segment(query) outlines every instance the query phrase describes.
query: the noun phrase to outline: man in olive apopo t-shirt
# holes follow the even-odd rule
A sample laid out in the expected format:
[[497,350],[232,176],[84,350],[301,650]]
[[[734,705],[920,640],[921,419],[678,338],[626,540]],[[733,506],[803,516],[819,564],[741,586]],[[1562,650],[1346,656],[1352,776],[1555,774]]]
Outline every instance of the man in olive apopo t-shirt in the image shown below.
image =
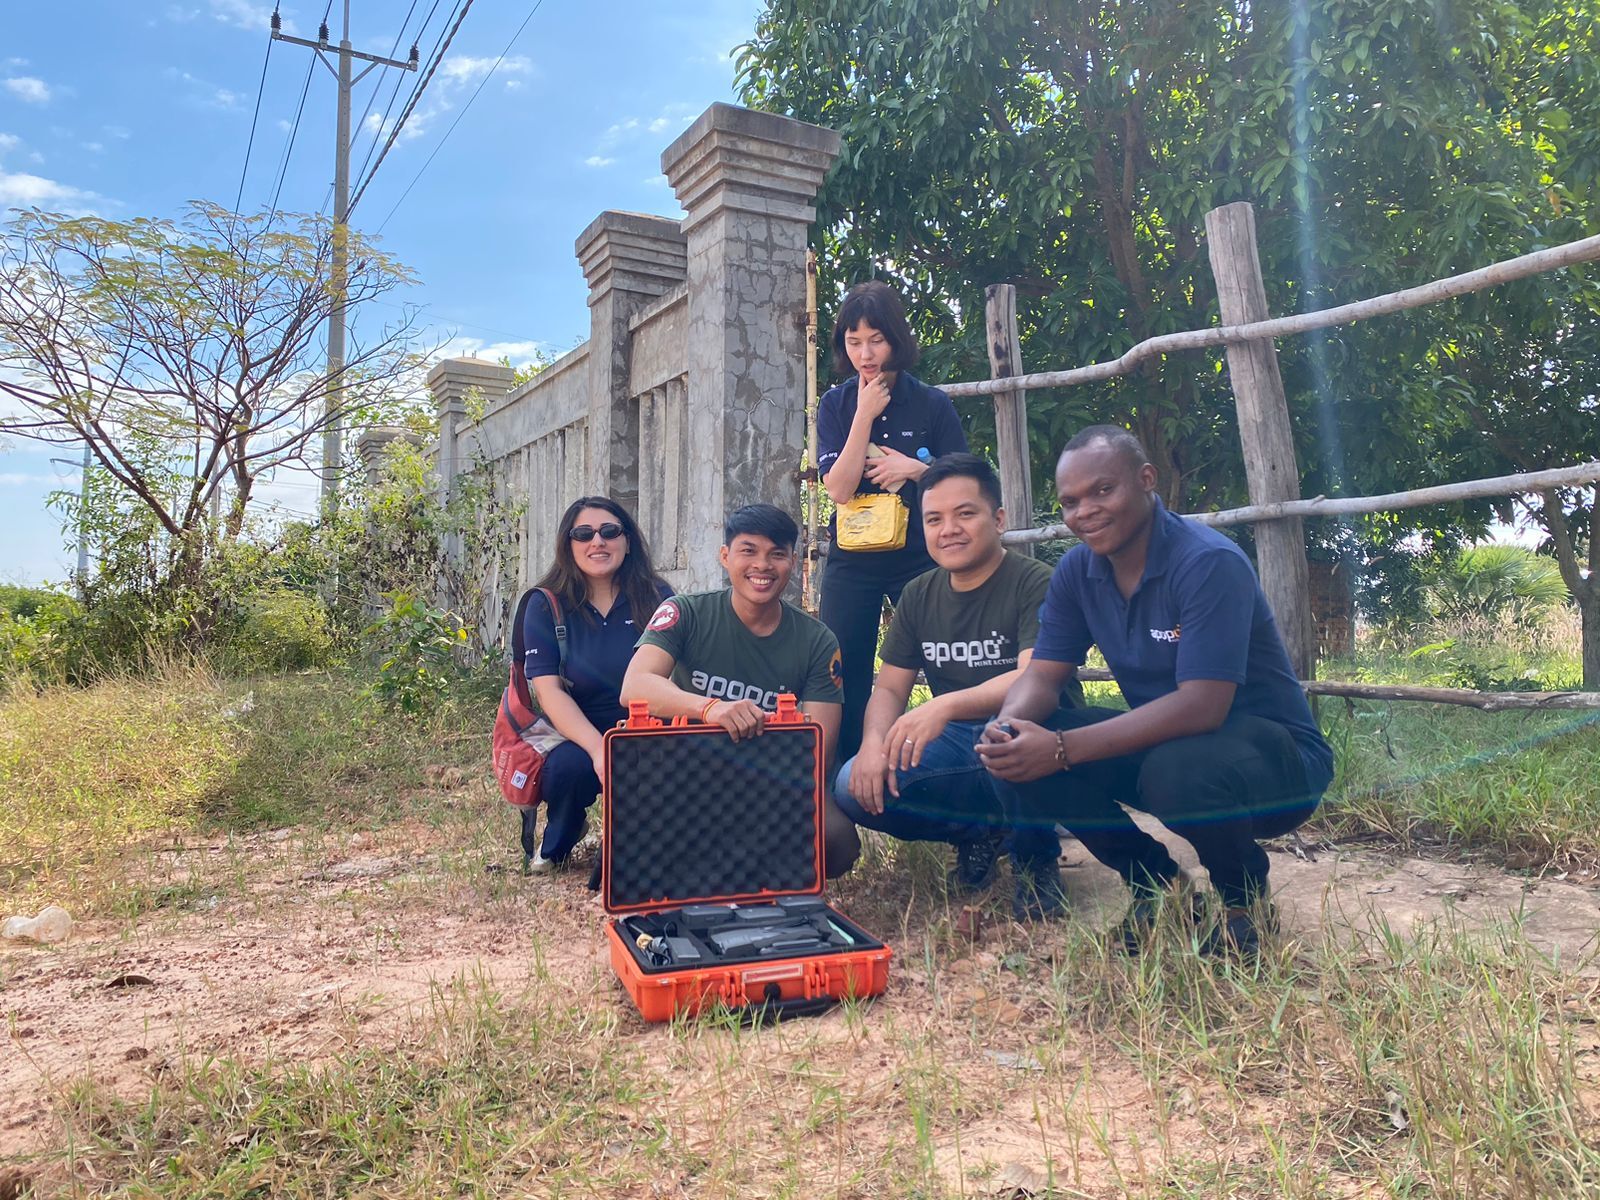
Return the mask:
[[[690,716],[723,726],[735,740],[762,734],[765,713],[775,711],[778,694],[794,693],[807,715],[822,727],[825,758],[829,763],[837,740],[842,702],[839,647],[833,634],[824,625],[781,599],[793,570],[798,527],[790,516],[772,505],[758,504],[743,507],[728,515],[720,558],[732,585],[721,591],[674,596],[662,602],[648,622],[620,687],[623,704],[642,699],[656,717]],[[825,865],[827,877],[836,877],[851,868],[860,849],[854,825],[825,797]]]
[[[1009,686],[1029,660],[1051,571],[1046,565],[1003,548],[1004,519],[998,478],[987,462],[972,454],[954,453],[937,458],[922,478],[922,514],[928,549],[938,566],[906,585],[881,650],[882,664],[867,708],[860,753],[843,767],[833,790],[842,812],[857,823],[908,840],[946,841],[957,846],[957,865],[949,878],[953,890],[975,891],[991,884],[1005,831],[997,795],[975,749],[983,724],[998,710]],[[1052,831],[1034,827],[1013,833],[1013,853],[1018,861],[1055,860],[1060,850]],[[934,697],[909,711],[906,707],[918,670],[923,672]]]

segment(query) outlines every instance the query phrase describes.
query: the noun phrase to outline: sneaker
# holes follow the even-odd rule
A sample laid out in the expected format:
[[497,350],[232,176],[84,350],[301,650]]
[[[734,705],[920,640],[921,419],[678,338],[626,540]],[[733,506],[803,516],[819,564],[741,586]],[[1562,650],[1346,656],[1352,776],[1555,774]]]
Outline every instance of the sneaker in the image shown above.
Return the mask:
[[1013,916],[1020,922],[1037,922],[1062,917],[1067,909],[1067,899],[1062,886],[1058,861],[1055,857],[1024,862],[1014,861],[1015,890],[1013,901]]
[[999,851],[1004,839],[1003,832],[995,832],[956,845],[956,867],[947,873],[947,889],[953,893],[973,893],[990,887],[996,875]]
[[1263,936],[1278,933],[1279,924],[1275,908],[1269,903],[1264,903],[1258,908],[1226,908],[1220,919],[1201,942],[1200,953],[1214,957],[1229,957],[1252,963],[1259,955]]
[[530,856],[525,852],[523,858],[522,874],[526,876],[553,872],[560,864],[557,860],[547,859],[537,852]]
[[1112,945],[1131,957],[1139,956],[1151,938],[1160,919],[1163,909],[1170,906],[1176,909],[1176,917],[1186,932],[1198,926],[1200,917],[1198,899],[1186,885],[1180,885],[1177,890],[1165,889],[1153,892],[1141,889],[1120,922],[1109,931],[1108,938]]

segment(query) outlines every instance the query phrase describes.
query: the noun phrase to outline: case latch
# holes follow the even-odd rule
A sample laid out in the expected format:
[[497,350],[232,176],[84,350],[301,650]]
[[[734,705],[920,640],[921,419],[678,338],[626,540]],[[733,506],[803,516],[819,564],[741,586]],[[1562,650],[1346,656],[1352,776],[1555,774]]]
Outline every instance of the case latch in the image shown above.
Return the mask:
[[803,723],[807,717],[798,707],[797,697],[791,693],[781,693],[777,698],[775,711],[767,716],[767,723],[773,725]]
[[643,728],[655,728],[663,725],[663,721],[650,715],[648,701],[631,701],[628,706],[628,717],[623,727],[632,729]]

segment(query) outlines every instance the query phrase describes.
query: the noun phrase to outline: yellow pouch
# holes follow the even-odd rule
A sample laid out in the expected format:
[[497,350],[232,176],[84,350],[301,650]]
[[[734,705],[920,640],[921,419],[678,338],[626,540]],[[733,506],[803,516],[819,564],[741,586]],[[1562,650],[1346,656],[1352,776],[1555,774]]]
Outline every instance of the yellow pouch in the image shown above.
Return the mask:
[[857,495],[836,510],[836,544],[840,549],[859,552],[889,551],[905,547],[909,520],[909,509],[897,495],[876,493]]

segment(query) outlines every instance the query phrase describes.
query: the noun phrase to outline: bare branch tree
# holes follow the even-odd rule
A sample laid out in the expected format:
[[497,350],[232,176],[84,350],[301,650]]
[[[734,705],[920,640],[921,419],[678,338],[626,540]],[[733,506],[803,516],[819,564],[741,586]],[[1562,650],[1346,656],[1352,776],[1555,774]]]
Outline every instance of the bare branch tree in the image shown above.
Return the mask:
[[[232,498],[219,537],[237,538],[256,482],[277,467],[306,462],[306,451],[331,420],[346,420],[416,385],[410,346],[416,318],[410,309],[366,340],[353,339],[342,372],[326,375],[323,329],[337,299],[330,286],[333,228],[323,217],[244,215],[196,202],[181,221],[138,219],[129,223],[24,210],[0,235],[0,394],[13,402],[0,416],[0,432],[51,442],[87,442],[100,466],[149,508],[172,540],[174,565],[190,554],[213,494],[226,483]],[[411,281],[411,273],[356,234],[351,234],[345,304],[354,309]],[[194,461],[190,485],[175,495],[157,485],[131,445],[153,437]]]

